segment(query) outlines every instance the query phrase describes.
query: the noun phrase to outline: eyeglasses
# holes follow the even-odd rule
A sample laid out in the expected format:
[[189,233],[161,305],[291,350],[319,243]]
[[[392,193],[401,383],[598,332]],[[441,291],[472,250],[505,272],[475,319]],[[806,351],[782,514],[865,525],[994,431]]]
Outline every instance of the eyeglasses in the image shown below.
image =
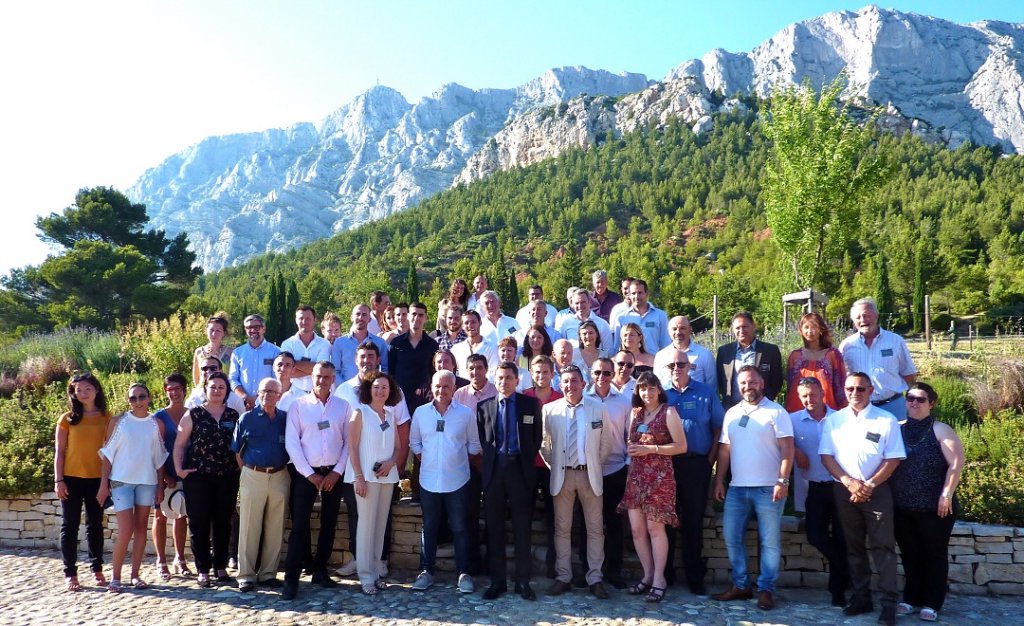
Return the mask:
[[616,366],[621,367],[630,368],[634,367],[634,363],[628,362],[617,361],[615,364]]
[[128,398],[129,402],[139,402],[150,399],[148,395],[133,395]]
[[247,325],[249,326],[245,326],[245,330],[255,330],[262,329],[264,325]]
[[672,362],[667,364],[666,367],[673,370],[676,369],[689,369],[690,365],[691,364],[687,361],[683,362]]
[[593,377],[604,376],[612,376],[613,372],[608,370],[595,370],[591,373]]
[[844,388],[846,392],[865,392],[868,388],[865,386],[848,386]]
[[811,376],[801,378],[798,382],[798,385],[812,385],[816,384],[820,385],[820,381],[816,378]]
[[202,372],[213,372],[220,371],[220,367],[216,366],[204,366],[200,368]]
[[281,393],[282,392],[272,389],[261,389],[257,391],[259,394],[270,395],[277,395]]
[[907,395],[906,400],[907,403],[925,403],[929,402],[929,398],[927,396]]

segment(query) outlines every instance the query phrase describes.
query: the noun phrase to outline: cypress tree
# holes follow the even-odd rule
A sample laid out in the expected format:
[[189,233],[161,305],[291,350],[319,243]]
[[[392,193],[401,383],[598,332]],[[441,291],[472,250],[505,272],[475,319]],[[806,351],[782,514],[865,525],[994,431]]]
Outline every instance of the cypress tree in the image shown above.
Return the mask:
[[918,245],[915,251],[914,280],[913,303],[913,328],[914,332],[922,332],[924,325],[924,305],[926,285],[924,269],[924,251],[922,245]]

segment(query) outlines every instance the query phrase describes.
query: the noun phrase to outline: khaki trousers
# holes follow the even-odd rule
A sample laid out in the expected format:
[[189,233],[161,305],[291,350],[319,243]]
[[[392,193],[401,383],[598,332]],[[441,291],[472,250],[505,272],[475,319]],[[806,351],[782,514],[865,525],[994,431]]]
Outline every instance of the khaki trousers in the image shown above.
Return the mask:
[[571,532],[575,499],[579,498],[584,516],[586,531],[588,570],[585,578],[589,586],[602,581],[602,569],[604,560],[603,497],[595,494],[590,483],[587,471],[573,470],[565,470],[565,478],[560,492],[553,497],[555,525],[554,538],[556,557],[555,567],[557,580],[567,583],[572,582],[571,553]]
[[356,531],[356,557],[358,576],[361,584],[372,584],[379,578],[378,567],[383,546],[388,516],[392,500],[392,494],[395,483],[366,482],[367,489],[366,497],[355,496],[358,515],[358,521]]
[[[243,466],[241,471],[239,489],[239,512],[238,581],[251,583],[276,578],[281,556],[284,522],[289,493],[290,479],[288,472],[283,470],[273,473],[258,472]],[[259,570],[256,572],[256,561],[262,537],[262,549]]]

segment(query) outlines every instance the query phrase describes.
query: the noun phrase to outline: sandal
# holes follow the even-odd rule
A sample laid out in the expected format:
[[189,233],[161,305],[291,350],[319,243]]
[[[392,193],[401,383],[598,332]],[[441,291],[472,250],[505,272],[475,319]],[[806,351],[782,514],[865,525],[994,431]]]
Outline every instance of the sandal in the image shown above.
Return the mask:
[[924,621],[933,622],[937,620],[938,616],[938,611],[929,607],[925,607],[920,610],[919,618]]
[[649,593],[645,596],[645,601],[651,603],[660,603],[664,597],[665,593],[665,588],[651,586]]
[[627,589],[627,593],[630,595],[642,595],[648,592],[652,588],[651,585],[642,581],[638,581]]
[[911,615],[918,612],[919,607],[915,607],[905,602],[901,602],[896,604],[896,614],[902,616]]
[[97,585],[101,587],[105,587],[109,584],[102,571],[93,572],[94,580]]
[[120,593],[123,591],[120,580],[114,579],[108,583],[107,588],[107,592],[112,593]]
[[199,587],[203,588],[207,588],[211,587],[211,584],[209,574],[204,572],[200,572],[197,577],[197,583]]
[[77,576],[70,576],[66,578],[66,590],[69,592],[78,592],[82,590],[82,588],[78,580]]
[[133,576],[131,579],[131,585],[137,590],[144,590],[149,588],[149,585],[142,579],[138,576]]
[[378,586],[374,583],[369,584],[363,584],[361,587],[362,592],[366,595],[377,595],[379,591]]
[[388,585],[384,579],[377,579],[374,584],[375,588],[379,590],[386,590],[388,587]]
[[160,570],[160,577],[163,582],[169,582],[172,577],[171,573],[166,562],[162,561],[158,561],[157,564]]
[[195,575],[188,567],[186,559],[181,557],[176,557],[173,562],[175,573],[184,577],[191,577]]

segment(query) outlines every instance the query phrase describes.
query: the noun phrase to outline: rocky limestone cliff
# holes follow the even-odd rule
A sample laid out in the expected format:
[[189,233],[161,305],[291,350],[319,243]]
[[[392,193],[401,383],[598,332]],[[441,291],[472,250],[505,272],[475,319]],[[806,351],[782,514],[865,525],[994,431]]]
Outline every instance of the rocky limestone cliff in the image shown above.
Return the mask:
[[716,49],[676,67],[660,82],[652,83],[639,74],[615,74],[578,67],[554,69],[518,88],[473,90],[451,83],[413,105],[392,88],[374,87],[315,125],[306,123],[281,130],[209,138],[146,172],[128,194],[147,205],[154,225],[174,234],[187,230],[200,262],[207,270],[232,265],[267,251],[286,249],[394,213],[452,185],[472,182],[502,169],[532,164],[575,147],[589,148],[608,136],[681,118],[698,133],[710,129],[714,113],[745,108],[735,94],[769,95],[775,85],[794,85],[808,78],[816,88],[846,69],[850,81],[845,96],[855,101],[884,106],[879,124],[896,132],[911,132],[954,146],[966,141],[999,145],[1008,152],[1024,152],[1024,25],[988,21],[962,25],[931,17],[868,6],[856,12],[838,12],[790,25],[747,54]]

